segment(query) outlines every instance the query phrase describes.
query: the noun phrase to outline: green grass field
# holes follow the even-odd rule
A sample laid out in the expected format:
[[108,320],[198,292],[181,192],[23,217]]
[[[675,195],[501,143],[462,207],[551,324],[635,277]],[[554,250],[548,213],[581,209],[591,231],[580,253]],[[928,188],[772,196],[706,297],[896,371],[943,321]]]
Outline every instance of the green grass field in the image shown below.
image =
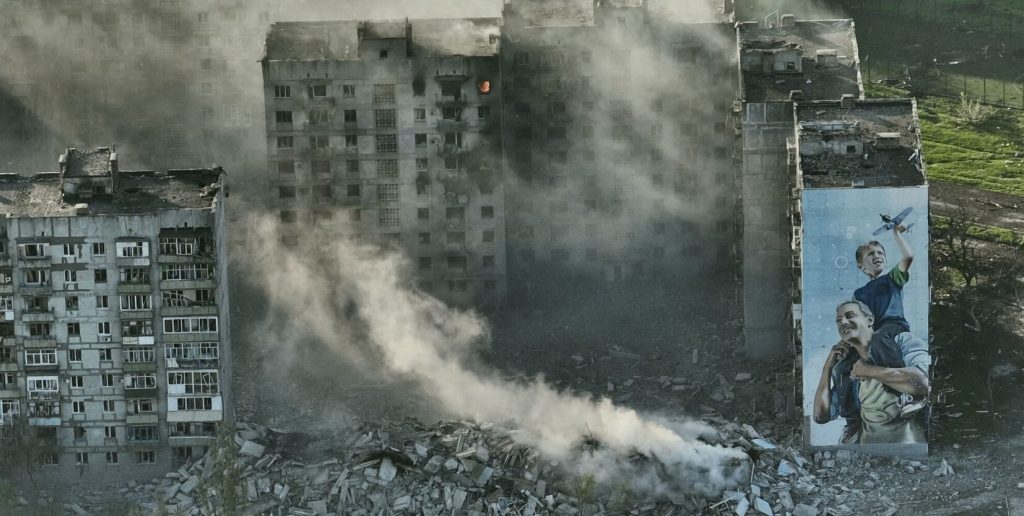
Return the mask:
[[[918,107],[922,128],[924,155],[929,178],[977,187],[983,189],[1024,196],[1024,111],[1005,108],[993,107],[991,116],[981,124],[972,125],[961,120],[958,115],[960,101],[939,97],[924,97],[918,99]],[[866,92],[869,97],[904,97],[910,95],[907,91],[876,85],[867,85]]]

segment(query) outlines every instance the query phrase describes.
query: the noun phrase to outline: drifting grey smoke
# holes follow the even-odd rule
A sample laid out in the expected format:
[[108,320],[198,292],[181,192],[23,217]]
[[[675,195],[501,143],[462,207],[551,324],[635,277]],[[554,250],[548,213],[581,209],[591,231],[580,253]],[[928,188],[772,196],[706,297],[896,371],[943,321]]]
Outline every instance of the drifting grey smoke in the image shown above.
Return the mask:
[[[680,493],[713,493],[738,482],[745,470],[744,453],[699,441],[700,436],[715,435],[714,429],[696,421],[647,417],[604,399],[595,402],[589,398],[557,392],[542,380],[519,384],[498,379],[497,373],[472,364],[472,353],[488,336],[486,323],[472,312],[453,309],[414,288],[408,266],[402,256],[352,242],[338,242],[310,255],[265,247],[264,253],[250,257],[249,269],[269,301],[270,313],[278,313],[263,340],[282,354],[298,342],[294,335],[312,335],[319,351],[371,364],[369,354],[377,354],[388,373],[412,379],[447,410],[460,416],[511,425],[514,439],[538,449],[550,459],[566,461],[568,467],[606,483],[630,481],[634,492],[665,496]],[[277,240],[276,223],[264,218],[255,230],[267,243]],[[580,451],[580,445],[586,437],[601,443],[595,451]],[[630,462],[629,456],[635,452],[653,460],[648,464]]]

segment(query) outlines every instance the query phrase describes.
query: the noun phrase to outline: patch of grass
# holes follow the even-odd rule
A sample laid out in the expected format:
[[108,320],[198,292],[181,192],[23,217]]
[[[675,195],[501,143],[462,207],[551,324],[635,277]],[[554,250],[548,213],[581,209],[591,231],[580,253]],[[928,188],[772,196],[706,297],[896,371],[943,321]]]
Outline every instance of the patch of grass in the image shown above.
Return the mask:
[[[996,107],[989,118],[978,124],[966,124],[957,113],[961,101],[939,97],[918,98],[918,112],[921,123],[926,170],[929,178],[970,186],[982,189],[1024,196],[1024,111]],[[898,88],[876,84],[870,84],[866,86],[866,96],[874,98],[895,98],[911,96],[910,92]]]
[[921,121],[925,161],[929,178],[973,186],[988,190],[1024,196],[1024,112],[1006,109],[997,109],[983,122],[976,124],[968,124],[958,115],[959,101],[933,97],[919,100],[919,113]]
[[[1013,231],[1008,229],[973,223],[968,223],[967,234],[971,237],[980,240],[988,241],[1016,247],[1024,247],[1024,236],[1018,234]],[[932,226],[933,230],[943,230],[949,227],[949,218],[932,214]]]

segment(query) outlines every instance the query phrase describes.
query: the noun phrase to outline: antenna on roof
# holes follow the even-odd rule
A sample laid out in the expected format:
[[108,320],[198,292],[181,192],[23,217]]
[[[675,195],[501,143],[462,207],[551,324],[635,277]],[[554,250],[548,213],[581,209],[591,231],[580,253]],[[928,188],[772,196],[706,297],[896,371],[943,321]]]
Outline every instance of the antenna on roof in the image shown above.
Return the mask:
[[[776,8],[775,10],[771,11],[762,18],[762,28],[771,28],[778,27],[780,23],[780,8]],[[775,23],[770,25],[769,20],[774,17]]]

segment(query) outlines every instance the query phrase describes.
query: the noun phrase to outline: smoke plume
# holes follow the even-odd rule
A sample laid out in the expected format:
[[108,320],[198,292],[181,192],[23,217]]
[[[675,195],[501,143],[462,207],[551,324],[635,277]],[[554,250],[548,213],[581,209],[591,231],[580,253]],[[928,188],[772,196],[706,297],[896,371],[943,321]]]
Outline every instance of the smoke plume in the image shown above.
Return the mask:
[[[714,435],[714,430],[698,421],[649,417],[611,402],[558,392],[541,379],[523,383],[508,382],[475,361],[472,352],[489,338],[486,322],[473,312],[456,310],[414,288],[408,264],[400,255],[348,241],[323,245],[317,253],[298,253],[266,246],[264,253],[250,257],[249,269],[269,301],[270,312],[277,315],[262,332],[264,345],[273,345],[279,354],[298,344],[295,335],[311,336],[320,352],[358,361],[365,367],[380,363],[386,374],[414,381],[453,415],[510,425],[515,439],[542,452],[548,459],[561,461],[580,474],[591,474],[599,482],[632,482],[633,492],[665,496],[675,493],[713,493],[737,482],[745,467],[742,452],[704,443],[700,437]],[[267,243],[277,240],[276,223],[263,218],[256,231]],[[592,450],[582,450],[583,441],[600,443]]]

